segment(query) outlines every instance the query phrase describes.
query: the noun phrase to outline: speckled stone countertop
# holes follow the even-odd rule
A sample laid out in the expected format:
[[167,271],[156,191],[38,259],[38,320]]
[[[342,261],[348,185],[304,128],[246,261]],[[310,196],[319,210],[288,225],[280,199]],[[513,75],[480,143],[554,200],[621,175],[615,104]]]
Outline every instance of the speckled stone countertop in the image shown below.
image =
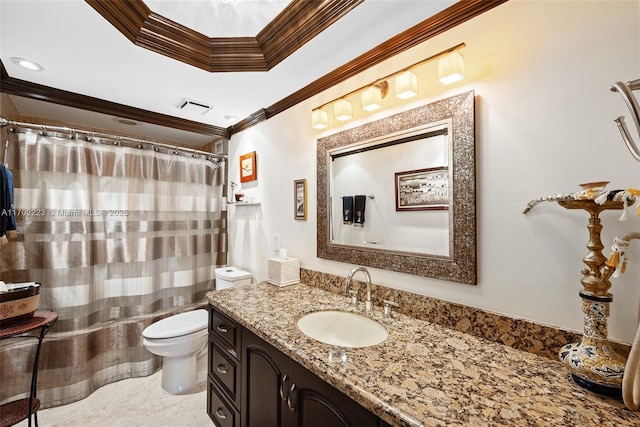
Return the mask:
[[[349,298],[302,284],[282,288],[263,283],[209,292],[208,299],[211,304],[389,423],[395,426],[613,426],[640,426],[640,413],[626,410],[622,402],[589,392],[574,383],[564,365],[536,355],[449,329],[429,322],[394,313],[393,318],[384,318],[380,306],[368,315],[383,324],[389,332],[388,340],[375,346],[353,349],[339,348],[316,341],[303,334],[296,326],[297,319],[310,312],[331,309],[363,312],[365,306],[361,301],[355,311],[349,304]],[[342,351],[346,352],[346,362],[339,357],[329,357]]]

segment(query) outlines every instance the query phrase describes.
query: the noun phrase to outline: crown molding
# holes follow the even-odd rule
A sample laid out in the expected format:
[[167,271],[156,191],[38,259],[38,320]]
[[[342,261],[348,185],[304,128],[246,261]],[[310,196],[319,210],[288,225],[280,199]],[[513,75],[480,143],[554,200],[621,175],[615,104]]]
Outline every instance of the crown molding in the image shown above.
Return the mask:
[[194,30],[155,13],[141,0],[84,0],[134,44],[171,58],[210,72],[245,72],[268,71],[365,0],[328,0],[320,1],[294,0],[279,14],[255,37],[234,37],[210,38]]
[[229,139],[229,131],[225,128],[210,125],[137,108],[84,95],[58,89],[43,85],[9,77],[1,60],[0,62],[0,88],[2,93],[33,99],[118,117],[124,117],[134,120],[161,126],[207,135]]
[[258,123],[267,120],[269,117],[267,113],[266,109],[263,108],[253,113],[247,117],[232,125],[227,129],[229,132],[229,137],[233,134],[241,131],[253,126]]

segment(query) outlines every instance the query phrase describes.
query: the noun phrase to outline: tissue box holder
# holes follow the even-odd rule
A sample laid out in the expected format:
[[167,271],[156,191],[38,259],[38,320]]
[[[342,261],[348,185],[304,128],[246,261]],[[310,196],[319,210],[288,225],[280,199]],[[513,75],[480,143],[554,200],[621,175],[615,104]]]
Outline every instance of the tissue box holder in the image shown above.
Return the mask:
[[267,282],[280,287],[296,284],[300,282],[300,262],[298,259],[288,258],[270,258],[268,261],[268,278]]

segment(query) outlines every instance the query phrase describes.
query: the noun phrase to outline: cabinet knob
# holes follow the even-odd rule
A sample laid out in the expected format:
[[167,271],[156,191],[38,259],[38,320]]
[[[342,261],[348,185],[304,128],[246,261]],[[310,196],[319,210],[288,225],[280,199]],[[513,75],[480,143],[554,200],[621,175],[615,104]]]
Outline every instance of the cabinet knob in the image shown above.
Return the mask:
[[220,326],[216,326],[216,330],[221,333],[227,333],[228,331],[226,325],[218,325]]
[[227,369],[226,365],[222,364],[219,364],[216,368],[217,371],[222,374],[226,374],[228,373],[228,369]]

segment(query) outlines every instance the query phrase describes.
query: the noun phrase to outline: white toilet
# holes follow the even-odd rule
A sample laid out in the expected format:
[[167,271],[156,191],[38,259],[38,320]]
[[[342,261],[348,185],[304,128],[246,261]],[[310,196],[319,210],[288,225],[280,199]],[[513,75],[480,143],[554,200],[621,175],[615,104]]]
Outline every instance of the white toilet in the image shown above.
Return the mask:
[[156,355],[163,356],[162,379],[162,389],[169,394],[180,394],[206,382],[207,370],[208,311],[204,309],[198,309],[189,312],[185,312],[162,319],[145,328],[143,332],[143,343],[147,350]]

